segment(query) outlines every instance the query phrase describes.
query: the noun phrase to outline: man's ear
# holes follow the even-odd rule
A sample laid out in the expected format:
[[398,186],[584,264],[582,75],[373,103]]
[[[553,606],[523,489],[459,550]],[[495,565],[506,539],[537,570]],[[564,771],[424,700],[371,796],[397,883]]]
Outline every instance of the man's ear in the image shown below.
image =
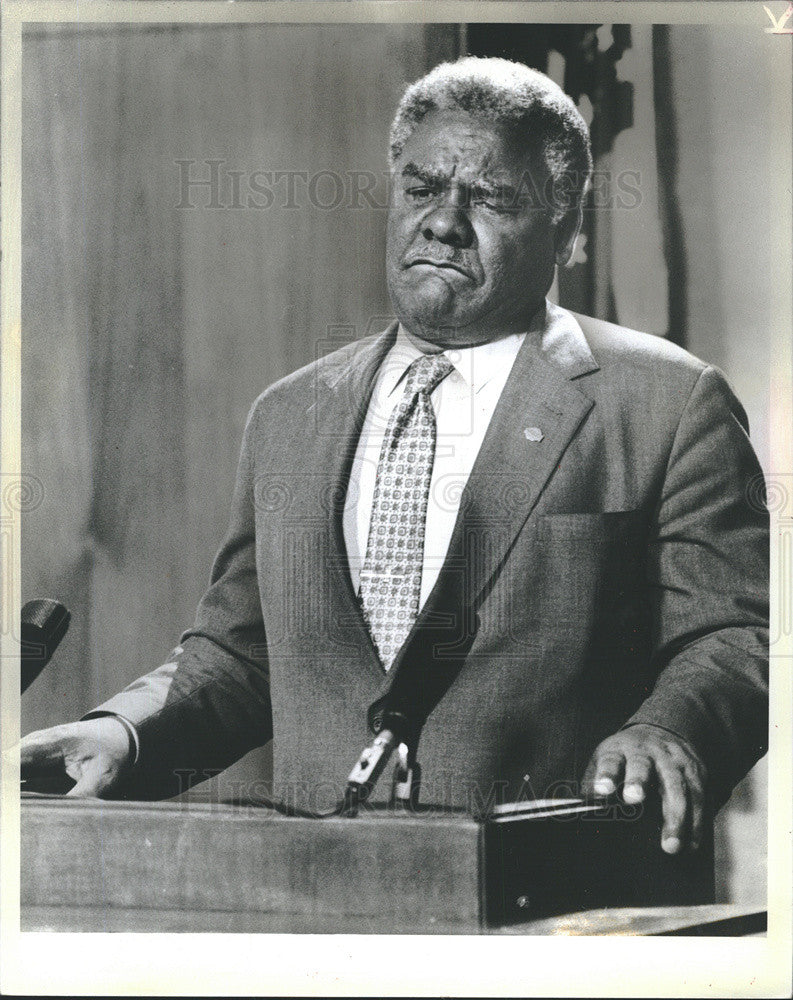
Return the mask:
[[568,210],[556,225],[555,236],[555,258],[558,266],[564,266],[572,257],[574,246],[582,225],[583,217],[582,208],[579,204],[577,208]]

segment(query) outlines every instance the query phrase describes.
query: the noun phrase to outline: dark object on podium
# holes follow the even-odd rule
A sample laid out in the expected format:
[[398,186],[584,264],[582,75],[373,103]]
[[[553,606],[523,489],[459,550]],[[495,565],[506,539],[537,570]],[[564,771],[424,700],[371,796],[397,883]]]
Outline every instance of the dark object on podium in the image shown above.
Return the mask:
[[563,913],[609,907],[650,907],[706,904],[714,901],[712,837],[696,851],[667,856],[660,848],[662,820],[657,799],[636,807],[617,802],[604,807],[572,801],[550,804],[524,812],[518,807],[510,807],[485,825],[483,871],[485,876],[484,917],[487,926],[504,926]]
[[47,664],[68,629],[71,618],[70,612],[59,602],[49,599],[36,599],[28,602],[22,607],[21,615],[21,691],[24,692]]
[[197,931],[354,933],[515,933],[530,922],[558,914],[607,906],[677,906],[711,902],[712,887],[702,873],[710,868],[694,855],[667,856],[660,851],[658,820],[648,813],[625,818],[617,807],[554,806],[482,823],[462,814],[426,810],[418,814],[365,808],[356,819],[315,820],[286,817],[259,806],[170,803],[133,803],[70,799],[22,793],[21,892],[22,930],[117,931]]

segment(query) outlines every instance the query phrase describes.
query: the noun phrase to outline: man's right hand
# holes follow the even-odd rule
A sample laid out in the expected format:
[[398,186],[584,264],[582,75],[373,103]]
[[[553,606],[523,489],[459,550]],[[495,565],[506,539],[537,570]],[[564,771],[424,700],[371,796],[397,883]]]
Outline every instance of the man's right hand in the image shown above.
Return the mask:
[[130,742],[126,727],[111,715],[62,725],[30,733],[20,743],[21,775],[28,789],[35,790],[36,786],[64,790],[72,780],[75,784],[65,794],[76,797],[108,798],[119,783],[130,762]]

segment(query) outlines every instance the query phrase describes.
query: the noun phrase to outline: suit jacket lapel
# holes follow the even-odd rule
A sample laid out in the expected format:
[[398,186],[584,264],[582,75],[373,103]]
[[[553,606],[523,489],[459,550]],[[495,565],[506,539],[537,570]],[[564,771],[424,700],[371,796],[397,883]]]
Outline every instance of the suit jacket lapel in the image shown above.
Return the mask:
[[475,601],[490,577],[498,568],[543,491],[569,443],[594,404],[572,380],[598,369],[580,329],[569,314],[548,302],[545,325],[529,332],[515,361],[467,483],[455,528],[468,566],[467,590],[471,599]]
[[322,493],[325,499],[321,516],[325,518],[329,547],[329,588],[328,599],[332,618],[350,639],[351,647],[363,652],[365,664],[381,681],[384,673],[351,582],[347,552],[343,534],[343,515],[351,467],[379,367],[395,340],[397,324],[393,323],[383,334],[353,344],[347,352],[320,367],[317,375],[315,397],[306,414],[306,419],[316,430],[314,444],[306,460],[307,469],[320,470],[323,482]]

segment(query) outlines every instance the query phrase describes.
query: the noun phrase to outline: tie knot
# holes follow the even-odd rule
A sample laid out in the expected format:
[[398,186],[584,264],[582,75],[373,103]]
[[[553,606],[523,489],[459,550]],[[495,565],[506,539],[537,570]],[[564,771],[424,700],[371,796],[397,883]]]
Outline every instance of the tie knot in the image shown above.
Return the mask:
[[437,354],[424,354],[413,362],[408,368],[405,394],[411,396],[419,393],[430,395],[441,381],[455,368],[452,363],[443,353]]

